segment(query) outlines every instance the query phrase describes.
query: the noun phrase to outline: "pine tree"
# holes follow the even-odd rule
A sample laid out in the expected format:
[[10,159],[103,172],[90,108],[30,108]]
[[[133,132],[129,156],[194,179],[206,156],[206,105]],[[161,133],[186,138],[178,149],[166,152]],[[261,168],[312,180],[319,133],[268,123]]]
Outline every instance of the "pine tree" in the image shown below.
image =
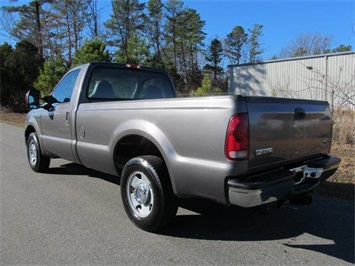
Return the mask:
[[243,55],[242,53],[245,46],[248,40],[248,34],[246,33],[245,32],[244,28],[240,26],[237,26],[233,28],[232,32],[228,34],[225,43],[226,48],[225,49],[226,55],[229,59],[231,64],[240,64]]
[[63,76],[67,71],[68,69],[66,68],[64,59],[60,54],[57,58],[53,59],[49,59],[44,65],[43,70],[41,70],[37,80],[34,84],[34,87],[40,91],[43,96],[48,95],[49,95]]
[[167,22],[165,26],[165,34],[166,46],[164,50],[164,54],[166,57],[168,62],[172,62],[174,67],[182,77],[177,87],[180,92],[184,94],[195,88],[193,84],[196,84],[197,76],[193,78],[192,73],[198,74],[200,71],[196,69],[199,64],[198,61],[198,54],[202,51],[203,43],[206,33],[203,32],[203,28],[205,23],[195,9],[184,9],[183,2],[176,0],[168,0],[165,6]]
[[76,50],[74,59],[73,60],[73,66],[95,61],[98,62],[110,62],[111,60],[109,52],[106,50],[106,46],[103,41],[102,41],[97,38],[95,38],[91,40],[86,40],[83,46],[77,50]]
[[153,47],[154,53],[153,57],[151,61],[153,66],[162,67],[163,62],[162,47],[164,39],[163,26],[163,4],[161,0],[149,0],[147,7],[148,14],[145,18],[145,25],[146,25],[145,29],[146,35],[150,43]]
[[106,22],[104,24],[107,30],[108,39],[107,43],[111,46],[118,47],[119,51],[117,52],[124,58],[130,58],[130,55],[135,53],[130,50],[136,48],[129,44],[129,42],[136,38],[140,37],[142,34],[145,14],[143,13],[145,4],[141,3],[137,0],[112,0],[112,10],[113,14],[110,15],[110,19]]
[[219,75],[223,74],[223,69],[220,65],[222,61],[223,57],[223,52],[222,43],[217,39],[213,39],[211,42],[210,46],[208,48],[205,58],[209,63],[205,65],[204,69],[212,72],[213,80],[213,81],[217,81]]
[[126,51],[119,49],[118,50],[117,49],[115,62],[121,63],[140,64],[145,65],[148,59],[149,55],[149,49],[145,39],[137,33],[134,33],[128,40],[127,45],[127,49]]
[[341,44],[339,46],[329,51],[329,52],[333,53],[337,53],[350,51],[352,50],[352,46],[351,45],[347,45]]
[[249,46],[249,62],[252,63],[260,61],[260,57],[259,56],[264,52],[261,46],[260,42],[260,38],[263,34],[262,31],[263,25],[259,24],[255,24],[252,29],[248,29],[249,33],[250,31]]
[[209,74],[205,74],[202,81],[201,87],[199,87],[196,91],[191,94],[191,96],[199,96],[214,95],[223,93],[221,89],[219,88],[214,88]]
[[164,52],[168,59],[167,61],[171,61],[176,69],[179,69],[178,64],[178,43],[179,35],[182,29],[181,30],[182,25],[179,22],[179,17],[184,10],[185,10],[183,1],[178,0],[167,0],[164,6],[165,8],[165,13],[166,23],[164,26],[166,47]]

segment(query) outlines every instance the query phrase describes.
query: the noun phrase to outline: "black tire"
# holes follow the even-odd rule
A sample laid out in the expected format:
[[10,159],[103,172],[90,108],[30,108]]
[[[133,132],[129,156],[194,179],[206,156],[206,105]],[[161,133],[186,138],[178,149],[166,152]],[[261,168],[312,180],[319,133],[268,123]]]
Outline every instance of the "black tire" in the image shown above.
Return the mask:
[[161,158],[154,156],[143,156],[134,158],[128,161],[123,170],[121,178],[121,195],[123,204],[126,212],[131,221],[139,228],[151,232],[156,231],[162,228],[173,220],[176,214],[178,208],[176,196],[174,195],[167,170],[165,164]]
[[42,154],[38,140],[37,136],[35,132],[34,132],[29,135],[29,136],[27,140],[27,155],[29,164],[32,170],[36,172],[45,172],[48,170],[50,163],[50,157],[44,156]]

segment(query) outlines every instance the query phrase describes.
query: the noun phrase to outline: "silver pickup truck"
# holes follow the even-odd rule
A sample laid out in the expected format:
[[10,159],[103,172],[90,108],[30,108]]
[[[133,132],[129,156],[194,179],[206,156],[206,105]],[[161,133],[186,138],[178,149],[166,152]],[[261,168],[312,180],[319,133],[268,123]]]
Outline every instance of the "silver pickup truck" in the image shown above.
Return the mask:
[[108,63],[89,63],[70,70],[61,80],[50,95],[41,98],[38,91],[32,90],[27,93],[26,102],[31,109],[26,118],[25,135],[29,165],[35,172],[46,172],[52,158],[62,158],[105,173],[118,176],[123,204],[130,220],[138,227],[147,231],[155,231],[172,221],[176,214],[178,206],[178,197],[203,197],[223,204],[249,207],[279,205],[286,201],[309,198],[310,193],[335,172],[340,163],[340,159],[328,155],[331,146],[332,130],[331,112],[328,103],[321,101],[259,97],[246,97],[234,95],[212,97],[178,98],[170,77],[160,70],[139,66]]

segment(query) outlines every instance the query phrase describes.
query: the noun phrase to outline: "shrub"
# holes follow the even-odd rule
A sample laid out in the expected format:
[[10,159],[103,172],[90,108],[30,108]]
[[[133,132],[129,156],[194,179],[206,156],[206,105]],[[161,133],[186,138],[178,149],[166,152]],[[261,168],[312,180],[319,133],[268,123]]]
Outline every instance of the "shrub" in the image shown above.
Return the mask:
[[335,109],[333,113],[333,140],[339,142],[339,144],[347,144],[354,145],[355,143],[355,110],[347,109]]

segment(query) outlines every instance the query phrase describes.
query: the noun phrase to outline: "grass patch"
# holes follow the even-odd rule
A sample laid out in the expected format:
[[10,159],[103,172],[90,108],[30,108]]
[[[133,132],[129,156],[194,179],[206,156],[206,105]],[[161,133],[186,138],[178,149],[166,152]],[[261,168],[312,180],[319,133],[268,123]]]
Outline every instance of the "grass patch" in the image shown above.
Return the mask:
[[342,161],[338,169],[327,181],[323,183],[317,191],[317,194],[327,197],[335,197],[347,199],[354,200],[355,182],[355,145],[347,144],[342,144],[338,141],[333,141],[331,153],[333,155],[341,158]]

